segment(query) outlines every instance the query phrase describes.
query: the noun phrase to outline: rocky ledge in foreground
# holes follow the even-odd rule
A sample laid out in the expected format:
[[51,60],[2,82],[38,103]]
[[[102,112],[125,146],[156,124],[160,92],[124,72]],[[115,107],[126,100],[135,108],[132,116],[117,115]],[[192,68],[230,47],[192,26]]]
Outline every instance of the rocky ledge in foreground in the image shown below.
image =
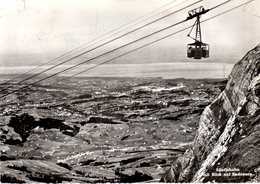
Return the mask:
[[167,182],[205,182],[209,181],[222,182],[233,182],[260,181],[259,171],[260,155],[260,73],[260,44],[252,50],[248,52],[244,58],[235,64],[229,77],[227,85],[223,92],[210,105],[206,107],[200,118],[198,130],[191,148],[186,151],[182,156],[177,159],[174,163],[165,173],[161,180]]

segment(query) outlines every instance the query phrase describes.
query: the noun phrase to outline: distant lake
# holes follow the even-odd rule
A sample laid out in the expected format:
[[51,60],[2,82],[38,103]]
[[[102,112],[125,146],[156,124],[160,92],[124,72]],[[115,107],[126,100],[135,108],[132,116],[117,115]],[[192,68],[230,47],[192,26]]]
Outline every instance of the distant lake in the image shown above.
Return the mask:
[[[102,77],[162,77],[166,79],[173,78],[225,78],[229,75],[234,64],[224,63],[217,63],[195,62],[182,62],[180,63],[166,63],[132,64],[109,64],[101,66],[80,75],[80,76],[89,77],[99,76]],[[20,74],[30,70],[38,66],[32,66],[28,67],[0,67],[0,74]],[[92,63],[88,65],[80,66],[79,68],[75,68],[74,70],[63,73],[62,75],[68,76],[94,66]],[[48,72],[48,74],[56,72],[66,68],[73,65],[63,65]],[[51,66],[45,66],[43,69],[35,71],[38,72]]]

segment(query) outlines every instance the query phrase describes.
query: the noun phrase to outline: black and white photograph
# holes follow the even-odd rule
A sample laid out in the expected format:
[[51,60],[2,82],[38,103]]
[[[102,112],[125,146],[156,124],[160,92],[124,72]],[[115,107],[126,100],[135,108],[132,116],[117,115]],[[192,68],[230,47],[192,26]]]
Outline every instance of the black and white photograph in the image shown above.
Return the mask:
[[260,183],[260,0],[0,0],[0,165],[0,183],[207,183]]

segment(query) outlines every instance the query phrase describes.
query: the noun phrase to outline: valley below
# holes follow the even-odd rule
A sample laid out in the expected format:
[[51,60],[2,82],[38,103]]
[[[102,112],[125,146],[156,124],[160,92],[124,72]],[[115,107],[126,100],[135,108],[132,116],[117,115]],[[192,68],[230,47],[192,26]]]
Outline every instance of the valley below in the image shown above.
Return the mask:
[[[93,77],[72,78],[68,81],[47,81],[38,85],[33,85],[23,90],[10,95],[2,99],[0,103],[0,122],[1,182],[94,182],[131,182],[158,181],[169,166],[192,145],[197,129],[201,113],[224,89],[227,81],[226,79],[173,79],[151,78]],[[18,85],[12,88],[1,91],[1,95],[21,87],[24,85]],[[11,84],[7,82],[2,88],[6,88]]]

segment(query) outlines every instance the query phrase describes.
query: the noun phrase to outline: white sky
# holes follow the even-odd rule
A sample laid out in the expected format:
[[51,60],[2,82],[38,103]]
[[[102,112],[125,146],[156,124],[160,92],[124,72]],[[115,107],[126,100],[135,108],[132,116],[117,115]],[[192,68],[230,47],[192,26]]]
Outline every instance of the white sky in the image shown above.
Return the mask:
[[[0,0],[0,66],[7,66],[11,63],[22,65],[36,65],[44,61],[40,59],[49,59],[71,50],[115,28],[141,16],[173,0],[26,0],[25,8],[23,0]],[[202,24],[203,41],[210,44],[210,61],[219,62],[234,62],[239,59],[260,42],[260,0],[255,0],[253,3],[210,21]],[[186,36],[189,30],[187,30],[163,41],[126,57],[126,62],[131,63],[131,59],[140,62],[148,62],[151,60],[154,62],[175,62],[175,58],[186,59],[186,44],[193,41]],[[202,5],[207,9],[226,0],[204,0],[203,2],[139,31],[101,49],[99,52],[91,53],[88,57],[100,53],[147,34],[148,33],[187,18],[187,11]],[[233,0],[233,2],[203,16],[202,20],[226,9],[247,1],[248,0]],[[180,26],[154,37],[156,38],[193,24],[193,20]],[[192,2],[196,0],[189,0],[188,2],[164,13],[166,14]],[[176,0],[170,7],[175,5],[185,0]]]

